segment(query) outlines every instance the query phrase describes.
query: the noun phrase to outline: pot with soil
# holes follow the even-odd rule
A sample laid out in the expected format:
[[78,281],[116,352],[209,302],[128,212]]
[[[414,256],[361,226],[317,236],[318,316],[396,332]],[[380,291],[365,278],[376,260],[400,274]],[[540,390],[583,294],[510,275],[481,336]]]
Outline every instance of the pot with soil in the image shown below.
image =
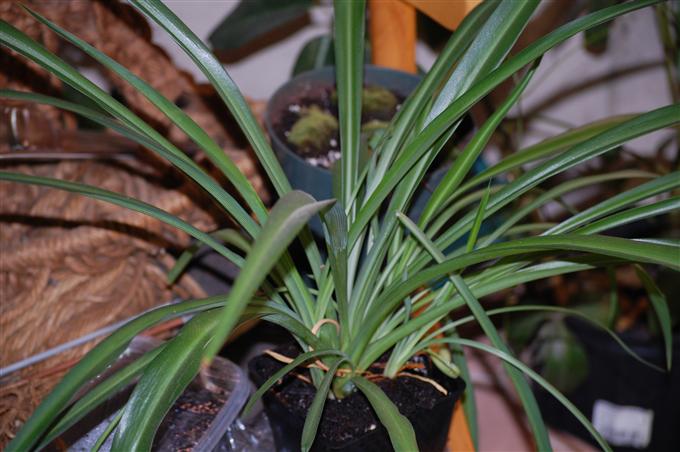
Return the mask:
[[[317,199],[333,199],[331,171],[334,165],[340,158],[340,148],[337,101],[335,86],[335,72],[333,67],[326,67],[298,75],[279,88],[269,101],[265,115],[265,124],[274,149],[293,188],[307,192]],[[371,140],[376,140],[399,109],[404,101],[419,83],[420,77],[409,73],[368,65],[365,67],[362,106],[361,135],[362,146],[367,146],[369,153]],[[435,187],[444,174],[443,162],[434,162],[433,169],[425,180],[413,203],[409,215],[414,218],[421,212],[431,192],[427,187]],[[467,115],[452,138],[451,143],[459,143],[473,128],[472,120]],[[312,230],[319,235],[323,234],[320,221],[315,219],[311,222]]]
[[[175,402],[161,424],[153,442],[152,451],[204,451],[227,452],[233,450],[271,450],[271,435],[266,419],[261,413],[255,413],[246,419],[239,419],[239,414],[250,393],[251,385],[245,375],[237,365],[219,356],[213,362],[204,375],[193,380]],[[127,384],[60,435],[52,444],[47,446],[46,450],[60,450],[65,447],[74,452],[96,450],[95,444],[102,441],[100,451],[112,451],[113,435],[109,434],[109,423],[113,421],[132,393],[134,384]],[[117,361],[91,383],[82,393],[87,394],[91,389],[158,347],[162,343],[156,339],[140,336],[135,338]]]
[[[392,380],[380,376],[382,370],[379,363],[368,371],[376,372],[370,377],[389,397],[413,425],[420,451],[442,451],[445,447],[454,406],[466,386],[461,378],[452,379],[440,372],[427,357],[418,354],[411,362],[408,369]],[[312,447],[312,451],[392,451],[389,436],[363,394],[356,391],[342,399],[330,399],[326,401],[315,441]],[[299,450],[304,422],[316,391],[309,379],[309,372],[290,373],[262,397],[278,450],[284,452]],[[265,353],[253,359],[249,364],[250,373],[256,385],[260,385],[285,365]],[[275,351],[282,355],[294,358],[300,351],[295,345],[285,345]]]

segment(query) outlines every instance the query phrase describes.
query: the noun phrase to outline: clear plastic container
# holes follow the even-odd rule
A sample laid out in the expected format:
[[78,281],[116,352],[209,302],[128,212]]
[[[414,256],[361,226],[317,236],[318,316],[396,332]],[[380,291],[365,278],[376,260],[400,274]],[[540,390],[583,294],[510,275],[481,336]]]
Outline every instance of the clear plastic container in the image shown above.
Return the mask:
[[[213,387],[207,389],[201,378],[194,379],[175,403],[161,424],[152,449],[160,451],[190,450],[203,452],[218,451],[263,451],[274,450],[268,421],[262,410],[256,410],[248,418],[243,420],[238,417],[252,390],[252,385],[239,367],[230,361],[219,357],[213,361],[207,375]],[[132,390],[131,385],[103,404],[60,438],[71,452],[89,451],[127,400]],[[161,341],[141,336],[134,339],[121,358],[84,390],[90,389],[109,375],[138,358],[144,353],[157,347]],[[111,451],[112,434],[99,450]]]

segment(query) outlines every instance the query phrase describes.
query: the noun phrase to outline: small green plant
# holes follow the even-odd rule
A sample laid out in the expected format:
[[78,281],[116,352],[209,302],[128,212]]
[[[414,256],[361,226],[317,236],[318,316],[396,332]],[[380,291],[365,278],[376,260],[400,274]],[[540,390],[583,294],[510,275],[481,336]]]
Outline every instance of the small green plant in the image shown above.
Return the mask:
[[[285,327],[304,351],[255,393],[257,398],[284,373],[311,360],[321,360],[328,372],[316,367],[310,371],[318,391],[307,416],[301,447],[311,448],[326,399],[362,390],[387,429],[395,450],[416,450],[414,430],[380,389],[363,375],[382,354],[389,353],[384,376],[393,378],[416,353],[427,353],[435,343],[452,345],[452,355],[438,354],[433,358],[442,368],[468,376],[460,347],[475,347],[502,358],[523,405],[539,451],[551,449],[546,429],[525,375],[547,389],[581,421],[605,450],[608,446],[582,413],[540,376],[513,357],[478,298],[524,282],[624,262],[655,264],[680,270],[678,242],[656,239],[627,240],[597,234],[636,219],[678,209],[679,198],[664,196],[680,186],[678,172],[662,176],[641,172],[619,172],[568,181],[533,198],[532,209],[581,186],[634,176],[646,182],[555,224],[521,223],[531,210],[513,208],[503,224],[487,236],[478,235],[483,222],[551,178],[635,138],[680,123],[680,105],[665,106],[642,114],[614,118],[572,130],[515,153],[474,177],[465,178],[499,124],[524,92],[545,52],[576,34],[657,1],[637,0],[601,9],[550,32],[511,57],[506,57],[537,6],[538,0],[484,2],[463,21],[415,91],[406,100],[368,156],[360,150],[365,5],[363,1],[335,1],[335,58],[342,157],[335,172],[336,200],[316,201],[304,193],[292,191],[265,137],[232,80],[203,43],[159,0],[130,0],[131,4],[166,30],[202,70],[227,105],[254,150],[279,199],[269,212],[247,180],[204,131],[177,107],[121,65],[34,12],[35,18],[138,89],[202,148],[239,193],[236,199],[168,140],[69,65],[7,23],[0,24],[0,42],[48,70],[99,105],[94,109],[36,94],[1,90],[0,97],[50,104],[84,116],[134,140],[163,157],[194,180],[239,228],[208,234],[151,205],[95,187],[11,172],[0,172],[0,180],[36,184],[74,192],[139,211],[182,229],[242,269],[229,294],[162,307],[129,322],[85,356],[46,398],[7,449],[13,452],[43,447],[122,386],[140,377],[130,398],[113,425],[113,450],[148,450],[163,416],[185,387],[216,354],[235,326],[255,316]],[[468,110],[502,82],[515,75],[519,80],[504,102],[480,128],[454,162],[415,222],[404,215],[423,177]],[[69,404],[78,389],[116,359],[135,335],[159,322],[186,314],[195,314],[177,336],[110,377],[75,403]],[[305,223],[319,212],[325,223],[327,258],[322,257]],[[461,324],[476,321],[492,345],[458,337],[456,330]],[[464,404],[474,441],[477,434],[473,387],[469,383]],[[305,257],[294,261],[286,248],[295,239],[301,243]],[[494,179],[505,172],[521,170],[528,163],[536,163],[509,182]],[[473,315],[449,321],[449,313],[466,306]],[[667,342],[667,317],[659,316]],[[515,311],[543,308],[518,306]],[[464,246],[454,245],[467,234]]]

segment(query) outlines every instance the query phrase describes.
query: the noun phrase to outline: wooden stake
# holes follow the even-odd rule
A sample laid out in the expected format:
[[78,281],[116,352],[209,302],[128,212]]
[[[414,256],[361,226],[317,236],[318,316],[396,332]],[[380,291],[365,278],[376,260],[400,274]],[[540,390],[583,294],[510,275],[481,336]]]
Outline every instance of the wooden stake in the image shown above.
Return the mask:
[[371,44],[372,63],[376,65],[404,71],[412,73],[416,72],[415,52],[416,38],[416,13],[414,7],[400,0],[369,0],[369,28]]

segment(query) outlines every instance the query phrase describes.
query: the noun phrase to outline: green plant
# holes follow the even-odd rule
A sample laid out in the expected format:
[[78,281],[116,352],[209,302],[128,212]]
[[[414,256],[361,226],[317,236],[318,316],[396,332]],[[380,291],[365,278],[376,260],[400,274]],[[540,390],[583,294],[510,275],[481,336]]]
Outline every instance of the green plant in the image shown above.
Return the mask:
[[[529,83],[543,54],[569,37],[628,12],[653,4],[656,0],[638,0],[603,9],[554,30],[511,57],[505,58],[539,2],[485,2],[466,18],[414,93],[407,99],[371,155],[362,155],[359,147],[365,2],[335,1],[335,51],[342,159],[335,172],[337,201],[318,201],[291,189],[266,140],[234,83],[202,42],[159,0],[131,0],[131,4],[165,29],[202,70],[231,111],[252,146],[280,199],[269,213],[247,181],[208,136],[176,106],[108,57],[36,14],[37,19],[131,83],[195,141],[238,191],[241,201],[222,188],[169,141],[71,67],[5,22],[0,25],[0,42],[53,73],[100,106],[98,110],[35,94],[1,90],[1,97],[46,103],[81,114],[138,142],[162,156],[197,182],[239,227],[208,234],[154,207],[95,187],[10,172],[0,172],[0,180],[37,184],[71,191],[136,210],[180,228],[242,269],[229,294],[160,308],[129,322],[99,345],[76,365],[34,413],[7,450],[26,450],[47,443],[117,389],[139,376],[134,392],[116,422],[114,445],[115,450],[147,450],[165,412],[190,380],[212,359],[237,323],[257,316],[286,328],[305,351],[282,371],[319,358],[329,370],[310,369],[318,391],[309,411],[301,448],[311,447],[326,397],[342,397],[356,388],[365,394],[388,430],[395,450],[414,450],[414,432],[387,397],[361,374],[379,357],[389,351],[385,374],[391,378],[415,353],[428,352],[434,343],[452,344],[453,360],[438,355],[434,360],[451,373],[467,373],[460,347],[474,347],[501,357],[523,403],[539,450],[550,450],[547,431],[523,373],[545,387],[572,411],[606,450],[609,446],[566,398],[509,352],[479,298],[526,281],[628,261],[679,268],[677,242],[647,239],[628,240],[602,236],[597,233],[632,220],[678,208],[678,197],[636,205],[680,186],[678,172],[661,177],[640,172],[633,175],[648,181],[556,224],[517,224],[524,216],[515,214],[490,236],[478,237],[483,221],[550,178],[641,135],[679,123],[680,105],[667,106],[638,115],[616,118],[572,130],[514,154],[468,180],[463,179],[497,127]],[[436,189],[416,224],[403,214],[421,179],[464,115],[476,103],[500,83],[519,72],[521,79],[496,112],[482,125]],[[119,372],[77,402],[67,405],[78,389],[115,359],[136,334],[159,322],[185,314],[196,314],[176,337]],[[316,212],[323,212],[328,258],[323,260],[305,224]],[[600,175],[600,179],[570,181],[538,196],[538,206],[579,185],[632,176],[623,172]],[[456,336],[456,327],[475,320],[492,342],[490,346]],[[510,182],[493,182],[495,176],[530,162],[539,163]],[[474,439],[477,434],[473,392],[470,384],[464,402]],[[294,262],[286,249],[297,236],[306,257]],[[447,321],[451,312],[467,305],[473,316]],[[468,232],[467,245],[450,250],[450,246]],[[255,395],[260,396],[280,375],[275,375]],[[668,318],[659,316],[664,333]],[[309,272],[311,283],[302,278]]]

